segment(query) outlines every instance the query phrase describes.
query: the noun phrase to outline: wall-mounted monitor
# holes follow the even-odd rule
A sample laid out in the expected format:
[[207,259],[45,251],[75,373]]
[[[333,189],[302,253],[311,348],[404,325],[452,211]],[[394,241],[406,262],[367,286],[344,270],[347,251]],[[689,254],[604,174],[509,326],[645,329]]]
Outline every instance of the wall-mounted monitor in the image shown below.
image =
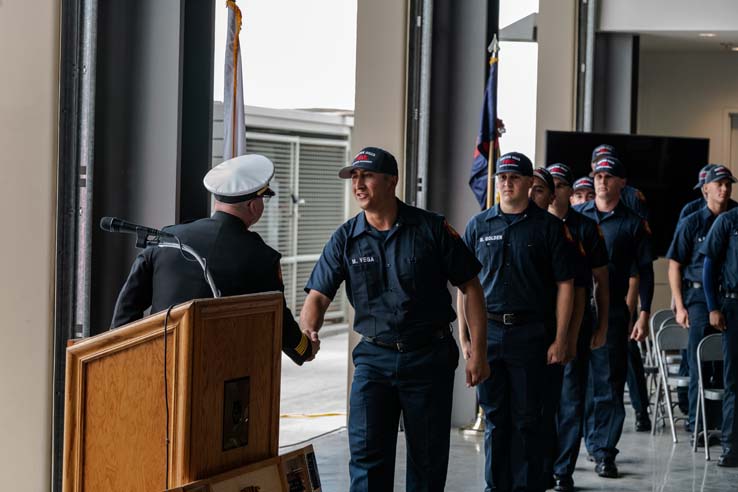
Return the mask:
[[672,239],[679,213],[683,205],[700,195],[700,190],[693,190],[700,169],[709,161],[709,139],[676,137],[555,131],[547,131],[545,165],[560,162],[571,166],[577,178],[591,172],[591,152],[599,144],[608,144],[613,146],[626,167],[628,175],[627,182],[644,192],[650,212],[649,222],[653,233],[654,254],[664,256]]

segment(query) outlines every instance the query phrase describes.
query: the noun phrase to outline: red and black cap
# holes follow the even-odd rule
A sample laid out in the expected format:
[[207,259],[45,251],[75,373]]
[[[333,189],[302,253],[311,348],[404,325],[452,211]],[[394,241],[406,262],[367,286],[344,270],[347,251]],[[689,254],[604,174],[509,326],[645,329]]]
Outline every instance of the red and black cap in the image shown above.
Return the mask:
[[614,147],[608,144],[602,144],[594,148],[591,158],[592,163],[595,163],[599,158],[609,156],[613,157],[617,157],[617,153]]
[[625,167],[617,157],[611,156],[607,156],[599,159],[594,163],[593,174],[606,173],[616,177],[622,178],[626,177]]
[[340,178],[346,179],[351,178],[352,171],[356,169],[361,169],[394,176],[398,176],[398,167],[394,156],[385,150],[377,147],[366,147],[359,152],[354,158],[352,164],[341,169],[338,174]]
[[556,163],[548,166],[546,169],[554,178],[558,178],[564,181],[571,186],[573,182],[573,174],[571,170],[567,165],[560,163]]
[[496,164],[496,175],[507,173],[513,173],[525,176],[533,176],[533,167],[532,163],[528,157],[521,153],[515,152],[510,152],[500,157]]
[[572,187],[574,191],[582,189],[587,189],[594,190],[594,183],[592,178],[588,176],[585,176],[578,179],[574,182]]
[[732,174],[730,170],[726,167],[722,165],[716,165],[707,171],[704,181],[704,185],[705,184],[726,179],[733,183],[737,182],[736,178]]
[[555,190],[555,185],[553,177],[551,173],[545,168],[541,167],[534,169],[532,177],[541,179],[553,194]]

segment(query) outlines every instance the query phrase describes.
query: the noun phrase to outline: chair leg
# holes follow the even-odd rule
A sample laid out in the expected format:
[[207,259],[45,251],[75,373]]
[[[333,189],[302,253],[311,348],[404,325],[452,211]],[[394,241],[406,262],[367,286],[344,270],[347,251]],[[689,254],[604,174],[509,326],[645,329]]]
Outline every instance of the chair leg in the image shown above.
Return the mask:
[[656,425],[658,421],[661,410],[660,406],[661,398],[661,384],[662,382],[660,376],[657,381],[656,392],[656,399],[654,405],[654,410],[652,427],[651,434],[655,436],[656,429]]
[[700,384],[700,402],[702,418],[703,430],[703,436],[705,451],[705,456],[706,462],[710,460],[709,442],[708,431],[705,402],[704,394],[702,386]]
[[673,443],[677,443],[678,441],[675,428],[675,423],[673,413],[670,391],[670,387],[665,382],[664,388],[665,402],[672,435]]
[[696,413],[694,426],[693,433],[693,452],[697,452],[697,443],[698,433],[700,425],[700,409],[702,397],[702,393],[701,380],[698,387],[698,401],[696,407]]

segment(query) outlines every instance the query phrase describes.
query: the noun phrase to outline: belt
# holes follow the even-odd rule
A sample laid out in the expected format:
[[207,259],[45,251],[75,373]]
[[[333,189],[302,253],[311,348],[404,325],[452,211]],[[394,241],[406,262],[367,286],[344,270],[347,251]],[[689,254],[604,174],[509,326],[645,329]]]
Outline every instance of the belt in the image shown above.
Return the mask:
[[523,313],[494,313],[488,312],[487,315],[488,319],[501,323],[506,326],[522,325],[528,323],[541,321],[539,317],[535,317],[529,314]]
[[701,282],[699,282],[685,281],[684,284],[687,288],[698,289],[702,289],[703,285]]
[[736,299],[738,299],[738,292],[726,292],[723,294],[725,298]]
[[425,336],[421,336],[406,340],[400,340],[392,342],[384,341],[374,337],[363,336],[362,339],[374,345],[384,348],[392,349],[401,353],[414,351],[423,348],[432,344],[436,341],[445,339],[451,336],[450,330],[448,326],[444,324],[444,327],[439,327],[434,329],[431,334]]

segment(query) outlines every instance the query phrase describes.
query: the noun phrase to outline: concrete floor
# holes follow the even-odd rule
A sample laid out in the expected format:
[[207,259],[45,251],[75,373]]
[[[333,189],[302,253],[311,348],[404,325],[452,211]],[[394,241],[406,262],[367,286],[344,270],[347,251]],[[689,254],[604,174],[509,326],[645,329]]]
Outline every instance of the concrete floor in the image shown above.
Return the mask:
[[[339,329],[333,335],[324,337],[318,360],[300,367],[283,358],[283,366],[280,431],[280,454],[304,442],[311,442],[315,448],[324,492],[343,492],[348,490],[348,465],[349,457],[345,425],[347,349],[347,333]],[[738,492],[738,469],[725,469],[715,466],[720,452],[719,446],[712,446],[712,461],[705,463],[703,450],[693,454],[689,441],[689,436],[679,424],[678,443],[673,445],[668,428],[661,430],[653,437],[648,433],[634,433],[632,410],[628,406],[628,415],[617,461],[622,477],[618,479],[601,479],[593,471],[593,464],[587,461],[584,454],[580,455],[574,478],[578,490],[637,491],[701,491],[708,492],[725,491]],[[481,436],[466,436],[453,429],[451,436],[451,449],[448,478],[445,490],[449,492],[481,491],[484,487],[483,474],[484,454]],[[404,491],[405,453],[404,438],[400,433],[396,466],[395,491]]]

